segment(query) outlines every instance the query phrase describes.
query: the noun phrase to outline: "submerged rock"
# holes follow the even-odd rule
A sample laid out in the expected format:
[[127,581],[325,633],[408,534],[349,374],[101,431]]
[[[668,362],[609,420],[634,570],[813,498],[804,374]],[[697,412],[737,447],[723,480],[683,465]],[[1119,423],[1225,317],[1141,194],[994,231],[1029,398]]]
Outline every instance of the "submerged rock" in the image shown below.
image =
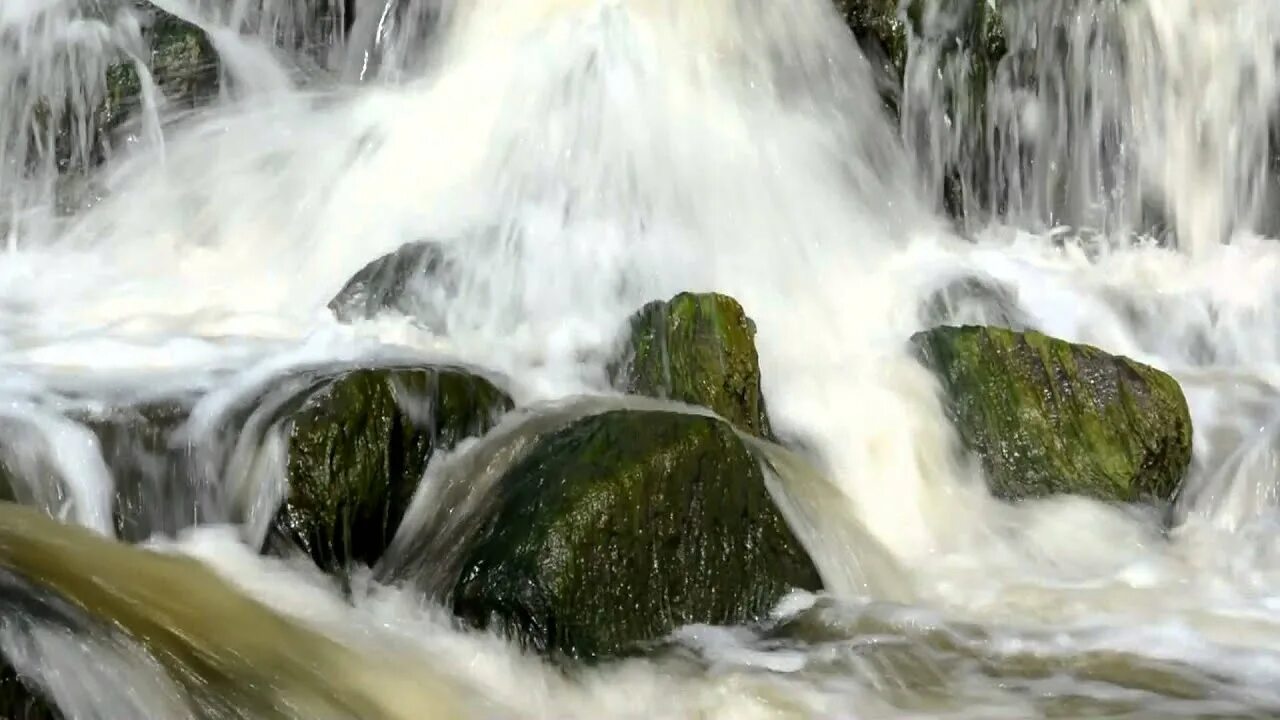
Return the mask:
[[948,282],[931,294],[923,304],[919,314],[925,326],[948,325],[973,325],[996,326],[1019,331],[1030,328],[1030,320],[1019,305],[1015,288],[991,278],[975,275],[968,275]]
[[103,457],[115,483],[114,525],[119,538],[129,542],[143,541],[157,534],[171,536],[204,520],[209,498],[202,494],[198,477],[191,471],[192,449],[184,444],[176,444],[174,434],[188,419],[191,407],[188,401],[176,398],[115,407],[107,411],[78,417],[97,437]]
[[542,439],[499,480],[486,530],[471,540],[452,596],[456,614],[477,626],[501,628],[540,653],[581,658],[612,656],[659,639],[682,625],[697,623],[734,625],[760,620],[790,588],[816,590],[822,585],[816,568],[772,501],[759,463],[730,425],[711,417],[664,412],[619,410],[582,418]]
[[431,302],[432,297],[441,294],[431,292],[432,288],[415,288],[426,292],[415,292],[414,282],[426,284],[434,283],[440,286],[434,289],[447,294],[455,287],[454,273],[448,272],[450,264],[441,245],[429,242],[406,243],[398,249],[371,262],[354,275],[328,305],[338,319],[344,322],[370,318],[386,311],[398,312],[418,319],[429,327],[443,331],[442,302]]
[[325,570],[340,570],[353,560],[372,566],[389,544],[433,454],[453,448],[464,439],[485,434],[513,404],[511,398],[488,380],[465,370],[447,367],[351,369],[321,375],[281,415],[287,446],[288,495],[274,523],[279,534],[294,541]]
[[0,718],[7,720],[60,720],[63,716],[47,703],[33,687],[0,658]]
[[754,434],[768,437],[771,433],[762,392],[758,354],[754,342],[755,326],[737,301],[725,295],[683,293],[666,302],[656,301],[647,305],[631,318],[625,358],[612,370],[614,385],[629,393],[667,399],[708,408],[737,426]]
[[994,496],[1011,500],[1067,493],[1114,501],[1171,500],[1191,460],[1192,424],[1186,401],[1178,382],[1159,370],[1085,345],[1073,344],[1037,333],[973,326],[935,328],[912,337],[919,355],[941,380],[951,416],[963,444],[980,458]]

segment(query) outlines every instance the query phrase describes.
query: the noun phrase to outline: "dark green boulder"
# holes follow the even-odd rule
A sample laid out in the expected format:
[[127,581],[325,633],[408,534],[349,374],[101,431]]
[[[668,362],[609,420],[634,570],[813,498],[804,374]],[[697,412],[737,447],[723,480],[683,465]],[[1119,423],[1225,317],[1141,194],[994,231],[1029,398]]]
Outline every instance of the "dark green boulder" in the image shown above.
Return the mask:
[[288,495],[276,519],[276,538],[292,539],[325,570],[341,570],[353,560],[371,566],[387,547],[434,453],[454,448],[461,440],[486,433],[513,404],[510,398],[488,380],[465,370],[447,367],[350,369],[320,374],[305,391],[284,408],[279,420],[286,436]]
[[631,318],[624,358],[612,368],[614,385],[628,393],[666,399],[709,408],[741,429],[766,437],[772,433],[762,393],[758,354],[754,342],[755,326],[737,301],[727,295],[682,293],[669,301],[649,303]]
[[558,657],[593,658],[621,655],[687,624],[742,624],[761,619],[790,588],[820,589],[819,573],[771,499],[761,467],[733,428],[716,418],[667,412],[619,410],[583,418],[543,437],[499,479],[486,530],[471,540],[453,594],[454,612],[474,625],[502,629],[529,648]]
[[1191,460],[1192,428],[1187,402],[1177,381],[1159,370],[1087,345],[1069,343],[1034,332],[1019,333],[997,327],[938,327],[911,338],[918,355],[941,381],[948,410],[963,444],[980,458],[994,496],[1010,500],[1068,493],[1112,501],[1171,500]]

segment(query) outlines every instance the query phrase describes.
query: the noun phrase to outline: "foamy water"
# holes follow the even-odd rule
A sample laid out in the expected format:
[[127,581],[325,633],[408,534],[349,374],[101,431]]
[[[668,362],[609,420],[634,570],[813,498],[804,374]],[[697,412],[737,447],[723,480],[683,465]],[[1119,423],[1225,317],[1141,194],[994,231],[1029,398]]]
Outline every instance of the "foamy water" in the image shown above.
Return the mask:
[[[1091,3],[1077,16],[1046,0],[1008,14],[1011,49],[1025,66],[1003,65],[988,96],[990,112],[1018,150],[972,158],[972,146],[943,134],[920,147],[914,127],[943,127],[934,47],[918,40],[908,73],[907,138],[881,112],[868,66],[834,11],[821,0],[558,0],[361,3],[347,44],[306,23],[312,2],[155,3],[206,28],[222,59],[227,91],[204,112],[175,116],[157,97],[111,163],[93,178],[102,198],[73,214],[55,212],[53,155],[21,134],[41,93],[64,97],[68,66],[92,100],[107,62],[141,51],[136,12],[89,3],[21,0],[0,5],[0,232],[0,417],[37,499],[59,516],[110,533],[111,479],[90,433],[66,416],[74,410],[190,391],[201,395],[186,435],[200,444],[226,409],[295,365],[389,355],[464,361],[504,375],[521,405],[607,391],[603,369],[624,319],[645,302],[684,290],[718,290],[738,297],[756,322],[767,401],[775,428],[814,451],[822,479],[790,479],[801,507],[819,508],[809,540],[833,596],[791,599],[782,612],[795,618],[775,637],[743,629],[688,628],[669,653],[565,678],[498,639],[462,633],[409,592],[368,585],[348,604],[315,572],[259,557],[239,533],[211,527],[165,546],[200,557],[252,595],[363,652],[389,641],[422,659],[421,672],[461,675],[480,709],[517,717],[1090,717],[1106,711],[1137,717],[1274,714],[1280,706],[1280,551],[1275,541],[1280,246],[1264,237],[1269,113],[1275,102],[1280,17],[1268,1]],[[956,457],[931,377],[905,356],[904,339],[927,324],[924,301],[953,281],[972,277],[1005,289],[1005,308],[978,299],[954,308],[953,321],[999,322],[1013,313],[1044,332],[1122,353],[1172,372],[1183,384],[1194,414],[1196,460],[1166,536],[1157,515],[1067,498],[1008,507],[987,497],[975,466]],[[423,237],[456,249],[462,274],[441,333],[395,316],[341,326],[324,305],[364,262]],[[1005,190],[1006,215],[956,235],[925,193],[952,162],[976,163]],[[116,652],[39,630],[0,639],[52,685]],[[120,697],[70,683],[64,693],[79,718],[145,711],[166,718],[182,693],[164,686]],[[241,501],[251,478],[273,449],[248,447],[222,483]],[[1153,197],[1166,211],[1171,241],[1135,240]],[[1062,43],[1036,42],[1034,22],[1063,29]],[[263,490],[251,519],[267,516],[280,487]],[[1029,67],[1049,77],[1033,92],[1017,79]],[[135,659],[130,679],[163,686]]]

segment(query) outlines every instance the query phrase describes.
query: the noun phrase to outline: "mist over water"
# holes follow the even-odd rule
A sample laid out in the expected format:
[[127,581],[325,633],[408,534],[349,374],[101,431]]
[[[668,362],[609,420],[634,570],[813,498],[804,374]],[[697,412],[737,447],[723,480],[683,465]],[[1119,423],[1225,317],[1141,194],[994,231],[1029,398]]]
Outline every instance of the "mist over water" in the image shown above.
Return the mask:
[[[23,501],[110,536],[114,477],[81,413],[181,395],[194,405],[181,436],[195,449],[192,468],[213,468],[200,451],[230,453],[225,475],[193,473],[192,507],[155,508],[181,533],[153,544],[206,562],[223,580],[344,649],[330,671],[339,674],[391,642],[409,661],[335,683],[384,696],[386,717],[424,717],[412,677],[443,677],[474,717],[1099,717],[1265,717],[1280,713],[1280,549],[1277,530],[1280,393],[1280,248],[1273,239],[1272,117],[1280,87],[1280,7],[1269,0],[1026,1],[1004,9],[1008,51],[974,91],[973,57],[933,41],[957,4],[928,3],[906,67],[900,124],[880,104],[870,65],[826,0],[391,0],[333,7],[317,0],[154,1],[155,7],[201,26],[219,59],[219,94],[195,110],[164,94],[140,62],[151,6],[100,1],[3,0],[0,24],[0,460],[24,481]],[[262,523],[279,500],[279,445],[269,436],[220,437],[218,421],[291,367],[382,357],[464,362],[502,375],[521,406],[610,393],[604,371],[626,317],[646,302],[689,289],[734,295],[756,322],[766,396],[775,429],[811,452],[769,457],[831,593],[788,600],[776,630],[687,628],[666,652],[567,678],[497,638],[455,630],[443,609],[420,606],[414,593],[358,577],[350,600],[316,570],[257,555]],[[1165,533],[1158,512],[1063,498],[1007,506],[987,496],[977,465],[958,455],[931,376],[905,354],[910,333],[942,320],[1027,326],[1156,365],[1182,382],[1196,423],[1195,461]],[[256,717],[248,706],[217,714],[108,632],[76,633],[39,613],[0,623],[0,651],[43,682],[73,717]],[[357,269],[403,242],[440,241],[457,259],[458,281],[434,326],[393,314],[341,325],[325,305]],[[96,146],[109,67],[136,64],[143,108]],[[998,293],[951,296],[943,318],[927,314],[936,293],[973,278]],[[958,228],[940,210],[942,192],[958,168],[965,218]],[[105,665],[126,679],[111,683],[66,679]],[[949,99],[968,87],[982,106],[957,110]],[[210,525],[186,532],[184,516]]]

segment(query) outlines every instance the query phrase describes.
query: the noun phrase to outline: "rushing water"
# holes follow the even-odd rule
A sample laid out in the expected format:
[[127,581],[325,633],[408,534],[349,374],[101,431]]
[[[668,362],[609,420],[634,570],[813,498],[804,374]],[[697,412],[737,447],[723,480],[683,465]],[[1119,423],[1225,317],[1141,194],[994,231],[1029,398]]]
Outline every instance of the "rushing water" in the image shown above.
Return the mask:
[[[211,566],[124,554],[88,535],[61,551],[34,519],[6,518],[0,543],[67,560],[55,588],[75,598],[79,568],[127,610],[123,630],[180,634],[205,665],[149,655],[51,600],[0,581],[0,649],[77,717],[931,717],[1273,717],[1280,713],[1280,467],[1280,246],[1263,237],[1275,219],[1270,120],[1280,88],[1280,6],[1270,0],[1031,0],[1007,4],[1008,54],[975,90],[970,54],[935,40],[956,4],[931,3],[907,65],[901,129],[881,110],[869,65],[826,0],[360,0],[338,6],[316,0],[153,0],[155,6],[201,25],[221,59],[219,96],[194,113],[167,98],[140,65],[143,107],[105,150],[94,143],[109,66],[140,61],[149,8],[104,0],[2,0],[0,7],[0,459],[21,472],[23,499],[100,533],[111,534],[112,472],[97,439],[75,418],[104,408],[181,395],[196,403],[181,436],[194,453],[235,447],[226,475],[200,476],[174,506],[151,508],[169,529],[205,524],[153,543]],[[822,475],[784,452],[771,459],[832,593],[788,600],[775,630],[686,628],[665,653],[566,677],[493,637],[461,633],[413,593],[357,576],[348,602],[315,570],[264,557],[223,523],[271,509],[271,483],[245,483],[278,450],[217,435],[217,419],[293,365],[387,355],[463,361],[504,374],[525,406],[607,391],[603,366],[623,319],[646,300],[710,288],[736,295],[755,320],[773,424],[815,452]],[[1197,458],[1167,534],[1157,514],[1066,498],[1009,506],[989,499],[973,466],[957,458],[929,376],[904,355],[903,339],[930,322],[928,299],[950,287],[947,320],[1017,323],[1147,361],[1178,376],[1193,407]],[[448,243],[459,259],[459,284],[435,329],[396,316],[340,325],[324,306],[353,272],[374,257],[424,236]],[[192,597],[235,595],[241,619],[279,642],[210,632],[221,620],[171,602],[186,587]],[[964,239],[935,210],[939,188],[957,167],[968,195]],[[953,105],[957,92],[975,93],[985,125]],[[255,661],[298,672],[269,677]],[[974,279],[1001,292],[965,294]]]

